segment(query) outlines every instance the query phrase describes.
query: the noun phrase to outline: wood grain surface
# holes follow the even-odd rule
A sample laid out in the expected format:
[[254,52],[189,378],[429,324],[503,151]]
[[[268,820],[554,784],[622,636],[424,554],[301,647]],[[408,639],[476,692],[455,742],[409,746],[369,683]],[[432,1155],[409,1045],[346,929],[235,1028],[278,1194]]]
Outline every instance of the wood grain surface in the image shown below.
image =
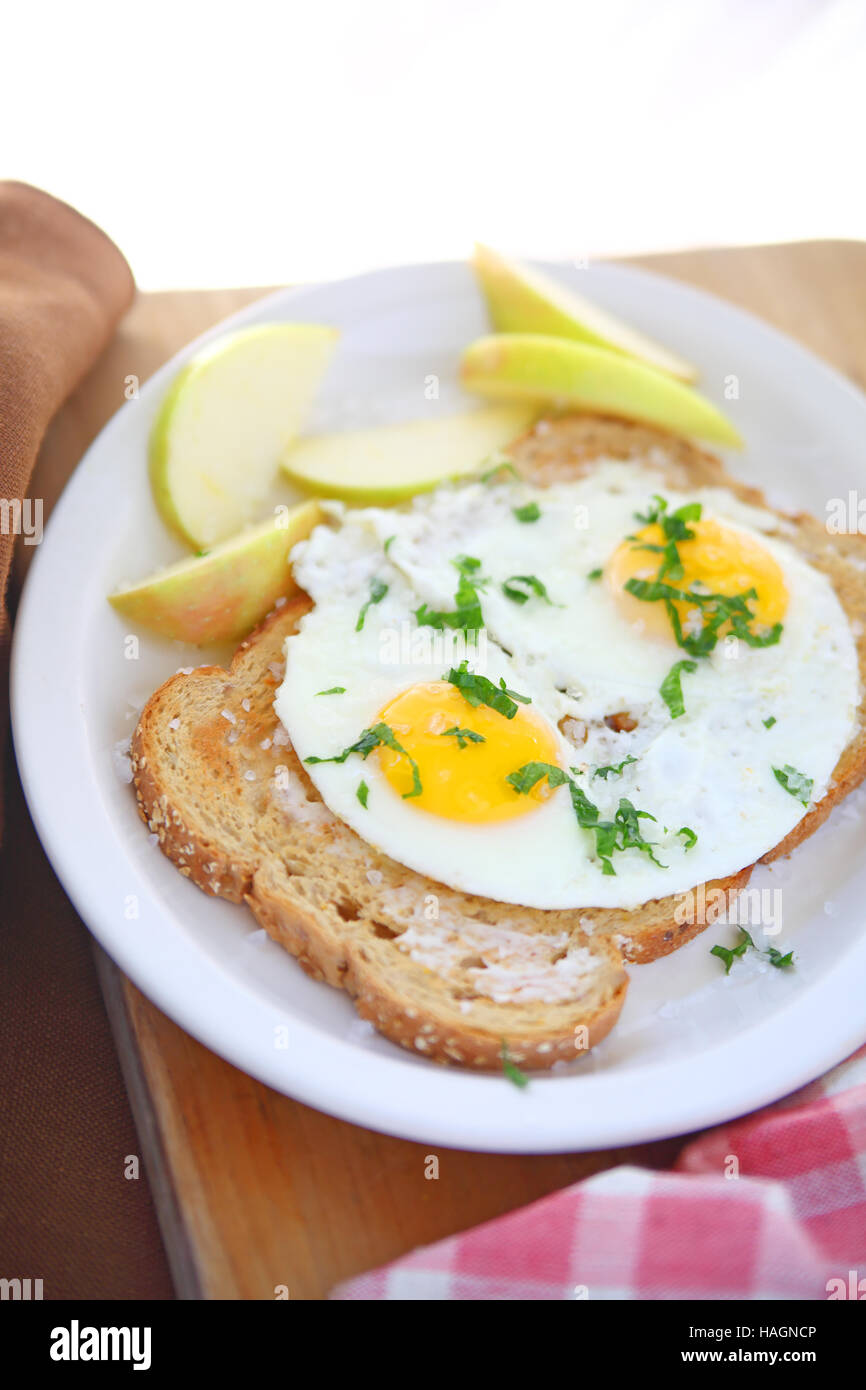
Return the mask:
[[[152,1005],[98,948],[94,948],[179,1298],[272,1299],[283,1285],[292,1299],[320,1299],[341,1280],[623,1161],[667,1167],[684,1140],[674,1139],[626,1150],[555,1156],[500,1156],[435,1149],[382,1136],[324,1115],[254,1081],[201,1046]],[[710,290],[761,316],[795,337],[866,388],[866,245],[842,241],[676,253],[634,261]],[[261,295],[264,288],[141,295],[111,347],[50,427],[30,491],[50,508],[76,461],[124,399],[124,380],[133,373],[142,381],[190,338]],[[425,1158],[434,1151],[439,1159],[439,1180],[425,1179]],[[32,551],[19,546],[19,578]]]

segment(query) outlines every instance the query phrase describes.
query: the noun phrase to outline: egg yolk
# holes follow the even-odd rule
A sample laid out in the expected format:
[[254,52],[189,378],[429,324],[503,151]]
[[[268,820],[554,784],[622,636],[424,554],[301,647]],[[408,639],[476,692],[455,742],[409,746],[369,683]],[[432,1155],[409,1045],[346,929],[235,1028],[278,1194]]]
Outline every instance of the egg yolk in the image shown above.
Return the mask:
[[[485,705],[471,706],[456,687],[442,680],[412,685],[384,707],[377,718],[389,726],[408,757],[382,745],[376,751],[385,778],[401,796],[412,790],[413,779],[409,756],[417,763],[423,791],[405,802],[448,820],[477,823],[498,822],[533,812],[552,793],[545,778],[526,794],[516,792],[506,778],[526,763],[536,761],[557,764],[558,746],[548,724],[528,706],[518,705],[517,713],[510,719]],[[481,737],[474,741],[466,731]],[[447,731],[459,729],[461,736]]]
[[[774,558],[751,537],[711,519],[701,519],[687,524],[694,533],[693,540],[678,541],[677,547],[684,573],[680,579],[665,578],[664,582],[682,591],[698,581],[706,591],[732,597],[754,588],[758,598],[749,600],[755,628],[770,627],[782,619],[787,609],[788,595],[782,570]],[[625,618],[630,622],[642,622],[647,632],[673,639],[672,627],[664,602],[640,600],[624,589],[625,583],[632,578],[655,580],[663,557],[659,552],[638,548],[643,544],[664,546],[665,539],[661,526],[655,523],[644,527],[631,539],[623,541],[611,557],[605,569],[605,578]],[[695,605],[678,600],[675,604],[684,631],[688,633],[692,624],[701,622],[695,615]],[[729,630],[729,623],[718,629],[721,637]]]

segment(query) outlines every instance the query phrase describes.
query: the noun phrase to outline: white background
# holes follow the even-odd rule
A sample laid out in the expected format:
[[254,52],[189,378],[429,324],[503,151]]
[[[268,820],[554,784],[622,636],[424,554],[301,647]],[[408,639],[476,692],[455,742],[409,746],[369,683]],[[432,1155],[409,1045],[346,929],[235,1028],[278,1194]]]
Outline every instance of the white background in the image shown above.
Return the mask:
[[0,155],[2,174],[40,184],[85,210],[122,245],[143,288],[274,284],[335,276],[388,263],[464,256],[474,237],[537,257],[573,257],[817,236],[866,237],[866,195],[864,191],[866,7],[861,0],[335,0],[296,3],[87,0],[77,4],[20,3],[1,20]]

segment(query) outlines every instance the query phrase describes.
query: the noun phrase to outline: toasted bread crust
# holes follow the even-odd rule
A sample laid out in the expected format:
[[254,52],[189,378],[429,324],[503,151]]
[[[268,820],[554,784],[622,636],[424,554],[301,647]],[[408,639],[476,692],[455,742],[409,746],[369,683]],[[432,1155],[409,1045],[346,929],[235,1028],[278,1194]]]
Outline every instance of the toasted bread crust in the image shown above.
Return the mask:
[[[624,1002],[628,982],[617,946],[603,936],[590,941],[570,913],[568,940],[591,951],[599,969],[586,996],[554,1005],[499,1004],[473,996],[470,1016],[433,973],[400,952],[395,970],[395,942],[406,925],[388,904],[389,891],[410,892],[415,902],[433,894],[447,911],[463,911],[468,901],[444,886],[411,873],[364,844],[327,810],[289,745],[272,743],[281,730],[271,705],[278,679],[271,669],[310,601],[299,595],[271,615],[238,649],[229,669],[210,666],[173,676],[152,695],[141,716],[131,744],[134,784],[140,812],[168,858],[205,893],[246,904],[269,935],[291,953],[312,977],[350,992],[361,1015],[393,1041],[430,1059],[482,1068],[497,1067],[506,1041],[512,1061],[529,1070],[569,1060],[596,1044],[613,1026]],[[291,836],[290,827],[271,806],[262,813],[243,796],[247,773],[254,770],[256,788],[270,788],[279,769],[304,791],[305,805],[314,815],[315,850],[302,862],[285,863],[274,847]],[[242,794],[210,825],[200,788],[213,782]],[[536,911],[526,929],[542,939],[562,933],[563,920],[552,923]],[[390,878],[375,891],[348,859],[350,847],[359,852],[368,877]],[[171,768],[182,762],[194,786],[176,783]],[[513,911],[491,903],[487,917],[501,919]],[[322,871],[318,879],[309,872],[311,857]],[[480,899],[470,904],[477,915]]]
[[[551,1066],[600,1041],[617,1020],[628,983],[621,961],[643,964],[673,951],[700,933],[748,882],[754,865],[706,885],[704,918],[680,920],[680,895],[653,900],[632,911],[588,907],[574,911],[527,909],[470,897],[414,874],[367,845],[327,810],[277,722],[273,707],[285,640],[311,605],[301,593],[277,609],[238,649],[229,669],[209,665],[171,678],[149,699],[135,732],[132,749],[135,792],[141,813],[169,859],[204,892],[246,904],[269,935],[292,953],[311,976],[349,991],[360,1014],[394,1042],[434,1060],[487,1068],[499,1064],[504,1039],[515,1062],[527,1069]],[[597,969],[585,998],[552,1005],[497,1003],[473,992],[469,978],[449,987],[398,947],[407,923],[406,901],[417,904],[432,895],[456,921],[509,929],[517,912],[520,931],[545,942],[560,934],[591,952]],[[589,417],[566,417],[526,436],[512,452],[522,473],[541,485],[581,474],[599,457],[639,458],[654,450],[669,486],[683,489],[722,485],[753,505],[768,507],[762,493],[728,478],[718,460],[684,441],[644,427]],[[866,611],[866,543],[861,537],[833,536],[811,517],[786,518],[786,538],[829,576],[852,624],[861,624]],[[866,735],[862,721],[839,761],[831,790],[762,862],[787,854],[818,827],[834,807],[866,775]],[[276,768],[282,770],[290,788],[288,807],[270,795]],[[866,634],[857,637],[861,679],[866,682]],[[206,799],[209,788],[218,792],[212,807]]]

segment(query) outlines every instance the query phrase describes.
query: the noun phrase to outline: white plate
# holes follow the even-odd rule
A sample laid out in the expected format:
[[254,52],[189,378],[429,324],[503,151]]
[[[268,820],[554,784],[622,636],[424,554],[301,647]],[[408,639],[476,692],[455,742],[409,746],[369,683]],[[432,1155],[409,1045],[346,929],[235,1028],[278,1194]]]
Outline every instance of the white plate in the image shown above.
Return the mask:
[[[855,793],[788,863],[755,873],[754,887],[781,888],[784,922],[778,943],[796,951],[797,969],[781,972],[745,958],[727,978],[709,946],[735,937],[731,927],[713,928],[672,957],[635,969],[625,1011],[611,1037],[587,1057],[520,1090],[501,1077],[445,1069],[401,1051],[358,1022],[348,997],[306,977],[290,956],[264,938],[244,909],[208,899],[180,876],[155,848],[137,815],[130,788],[117,775],[111,750],[132,731],[136,711],[156,685],[178,667],[202,662],[201,653],[141,636],[139,657],[129,656],[128,627],[104,599],[122,578],[138,577],[179,554],[155,514],[146,477],[146,440],[157,405],[180,364],[222,325],[168,363],[111,421],[80,464],[56,508],[26,585],[16,627],[12,686],[15,741],[25,789],[40,836],[70,897],[104,948],[157,1005],[217,1053],[282,1092],[357,1123],[429,1143],[489,1150],[536,1152],[598,1148],[684,1132],[732,1117],[779,1097],[823,1072],[866,1039],[866,936],[860,925],[866,886],[866,829]],[[764,324],[706,295],[636,269],[557,269],[587,293],[701,366],[705,393],[728,408],[749,444],[729,465],[768,490],[772,499],[824,515],[828,497],[845,495],[861,481],[866,402],[844,379]],[[461,399],[453,374],[459,349],[487,326],[470,270],[457,263],[382,271],[343,282],[277,294],[236,315],[229,326],[279,320],[323,321],[344,330],[340,354],[317,409],[317,424],[348,425],[450,409]],[[428,401],[430,377],[440,378],[440,399]],[[740,398],[725,400],[725,393],[736,377]]]

